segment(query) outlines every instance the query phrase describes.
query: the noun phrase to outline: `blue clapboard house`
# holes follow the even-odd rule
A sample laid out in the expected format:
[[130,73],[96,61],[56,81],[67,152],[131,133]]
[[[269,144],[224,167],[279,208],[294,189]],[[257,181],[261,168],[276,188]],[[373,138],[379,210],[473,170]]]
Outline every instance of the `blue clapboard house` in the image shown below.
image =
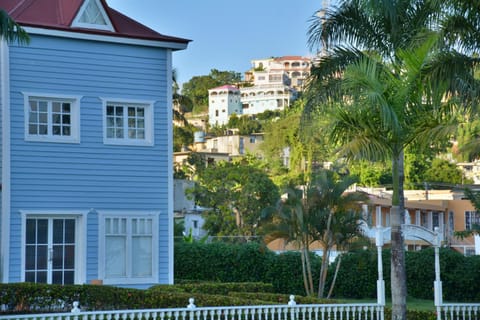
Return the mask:
[[1,195],[0,230],[0,274],[2,282],[29,282],[63,284],[80,284],[99,283],[129,287],[144,288],[153,284],[173,282],[172,82],[172,52],[186,48],[190,40],[160,34],[109,7],[105,0],[0,0],[0,6],[27,31],[31,39],[29,44],[8,43],[2,40],[0,46]]

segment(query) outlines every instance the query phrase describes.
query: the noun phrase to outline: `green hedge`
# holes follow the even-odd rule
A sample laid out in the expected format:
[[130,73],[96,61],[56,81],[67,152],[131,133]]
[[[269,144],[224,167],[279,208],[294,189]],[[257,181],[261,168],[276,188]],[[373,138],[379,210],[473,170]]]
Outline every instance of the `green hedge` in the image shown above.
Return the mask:
[[[300,254],[296,252],[288,252],[276,254],[269,250],[263,245],[255,243],[239,244],[214,243],[210,244],[192,243],[177,243],[175,247],[175,282],[194,281],[247,282],[257,282],[272,283],[274,293],[305,295],[303,283]],[[459,253],[447,248],[440,248],[441,279],[443,284],[443,297],[445,301],[467,302],[480,300],[480,264],[480,256],[466,257]],[[343,255],[333,294],[333,298],[349,298],[360,299],[376,297],[376,282],[378,278],[376,249],[354,251]],[[422,251],[406,251],[407,290],[409,296],[421,299],[433,299],[434,263],[434,248],[427,248]],[[386,297],[390,297],[390,250],[385,248],[382,252],[383,268],[383,276],[385,283]],[[312,253],[311,257],[314,282],[317,285],[321,259]],[[330,265],[326,287],[328,291],[335,271],[336,262]]]
[[193,294],[198,293],[221,295],[228,295],[229,292],[257,292],[270,293],[275,291],[271,284],[256,282],[250,282],[242,283],[244,282],[230,283],[208,282],[202,282],[198,283],[191,283],[177,284],[173,286],[169,285],[159,285],[151,287],[148,291],[161,293],[168,292],[185,292]]
[[[480,256],[471,256],[467,257],[449,248],[440,248],[440,272],[443,288],[443,301],[467,302],[480,301]],[[338,275],[334,292],[334,297],[355,298],[376,298],[376,281],[378,277],[377,264],[377,254],[375,250],[363,250],[346,254],[342,257],[342,264]],[[405,252],[406,262],[407,290],[409,296],[421,299],[434,299],[433,284],[435,277],[434,248],[427,248],[420,251],[409,251]],[[390,296],[390,250],[382,251],[383,269],[386,291],[386,297]],[[329,272],[329,277],[333,276],[335,264],[333,264]]]
[[[436,312],[432,311],[421,311],[407,310],[407,317],[405,317],[409,320],[435,320],[437,319]],[[391,309],[389,308],[385,308],[385,320],[392,320],[392,316]]]
[[[197,243],[175,243],[175,273],[174,277],[176,283],[184,283],[190,281],[241,282],[258,282],[271,283],[273,287],[273,292],[300,295],[305,295],[301,267],[301,258],[299,252],[289,252],[277,254],[270,250],[265,245],[256,243],[238,244],[232,244],[216,242],[207,244]],[[312,254],[311,259],[316,283],[321,259]]]
[[[188,305],[189,298],[194,297],[196,306],[255,305],[266,303],[253,296],[241,296],[228,295],[228,293],[237,291],[242,292],[249,291],[253,293],[271,293],[273,288],[271,284],[257,283],[207,283],[172,285],[159,285],[146,290],[129,289],[109,286],[85,285],[52,285],[28,283],[14,283],[12,284],[0,284],[0,304],[7,306],[8,310],[6,313],[57,312],[69,312],[72,308],[73,301],[79,301],[82,310],[105,310],[184,307]],[[277,303],[275,300],[270,303]]]

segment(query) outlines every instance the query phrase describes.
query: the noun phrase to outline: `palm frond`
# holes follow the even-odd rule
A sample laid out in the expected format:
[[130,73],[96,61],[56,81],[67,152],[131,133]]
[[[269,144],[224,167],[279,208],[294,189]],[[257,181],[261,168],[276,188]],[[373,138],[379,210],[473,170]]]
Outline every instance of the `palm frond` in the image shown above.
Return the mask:
[[29,44],[30,38],[26,31],[17,23],[2,9],[0,9],[0,36],[4,38],[8,43],[17,42],[20,44]]

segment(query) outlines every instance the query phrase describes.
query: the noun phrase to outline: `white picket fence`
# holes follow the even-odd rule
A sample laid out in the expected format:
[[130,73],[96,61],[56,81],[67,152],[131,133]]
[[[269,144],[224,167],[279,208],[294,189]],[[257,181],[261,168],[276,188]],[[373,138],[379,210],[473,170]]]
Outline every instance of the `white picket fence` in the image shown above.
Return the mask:
[[82,312],[75,304],[73,311],[69,313],[14,315],[16,316],[2,316],[0,319],[57,320],[178,320],[384,320],[384,307],[375,303],[355,304],[335,304],[297,305],[291,297],[290,302],[286,305],[243,306],[233,307],[196,307],[193,303],[193,299],[190,299],[190,304],[185,308],[157,309],[131,310],[93,311]]
[[480,319],[480,303],[444,303],[437,307],[437,320],[469,320]]

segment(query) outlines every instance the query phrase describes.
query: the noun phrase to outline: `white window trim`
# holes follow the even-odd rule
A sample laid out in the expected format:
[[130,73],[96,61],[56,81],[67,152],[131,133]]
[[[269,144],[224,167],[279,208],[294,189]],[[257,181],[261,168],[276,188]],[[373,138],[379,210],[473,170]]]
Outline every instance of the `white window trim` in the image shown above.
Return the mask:
[[86,281],[86,230],[87,212],[77,212],[57,210],[20,210],[21,218],[21,278],[21,282],[25,282],[25,260],[26,222],[27,218],[74,218],[76,221],[75,254],[75,259],[76,263],[75,268],[75,277],[74,284],[84,284]]
[[[74,19],[72,23],[72,27],[77,27],[91,29],[107,30],[108,31],[114,32],[115,30],[108,16],[100,2],[101,1],[95,0],[91,0],[87,1],[84,1],[84,2],[79,10],[77,15]],[[100,13],[105,21],[107,25],[98,24],[84,23],[80,22],[80,19],[84,13],[90,1],[95,1],[97,6],[99,9]]]
[[[154,102],[152,101],[133,100],[129,99],[109,98],[102,97],[101,100],[102,100],[103,134],[103,140],[104,144],[111,145],[119,145],[142,146],[154,146]],[[135,139],[127,139],[129,138],[117,139],[107,138],[106,112],[107,106],[110,103],[123,105],[136,105],[145,107],[145,140]]]
[[[24,133],[26,141],[46,142],[63,143],[80,143],[80,101],[82,96],[56,94],[44,93],[22,92],[24,96]],[[53,100],[58,99],[71,100],[71,136],[57,136],[35,135],[30,135],[28,131],[29,127],[29,112],[30,108],[29,103],[29,98],[36,98],[51,99]]]
[[[113,285],[118,284],[124,285],[145,284],[158,283],[158,250],[159,242],[158,244],[159,234],[158,221],[159,212],[145,211],[142,210],[138,211],[128,211],[106,210],[102,210],[99,214],[99,248],[98,273],[99,277],[103,282],[103,284]],[[117,278],[113,278],[109,279],[105,277],[105,261],[101,258],[105,256],[105,218],[152,218],[152,277],[141,277],[135,278],[131,277]]]

